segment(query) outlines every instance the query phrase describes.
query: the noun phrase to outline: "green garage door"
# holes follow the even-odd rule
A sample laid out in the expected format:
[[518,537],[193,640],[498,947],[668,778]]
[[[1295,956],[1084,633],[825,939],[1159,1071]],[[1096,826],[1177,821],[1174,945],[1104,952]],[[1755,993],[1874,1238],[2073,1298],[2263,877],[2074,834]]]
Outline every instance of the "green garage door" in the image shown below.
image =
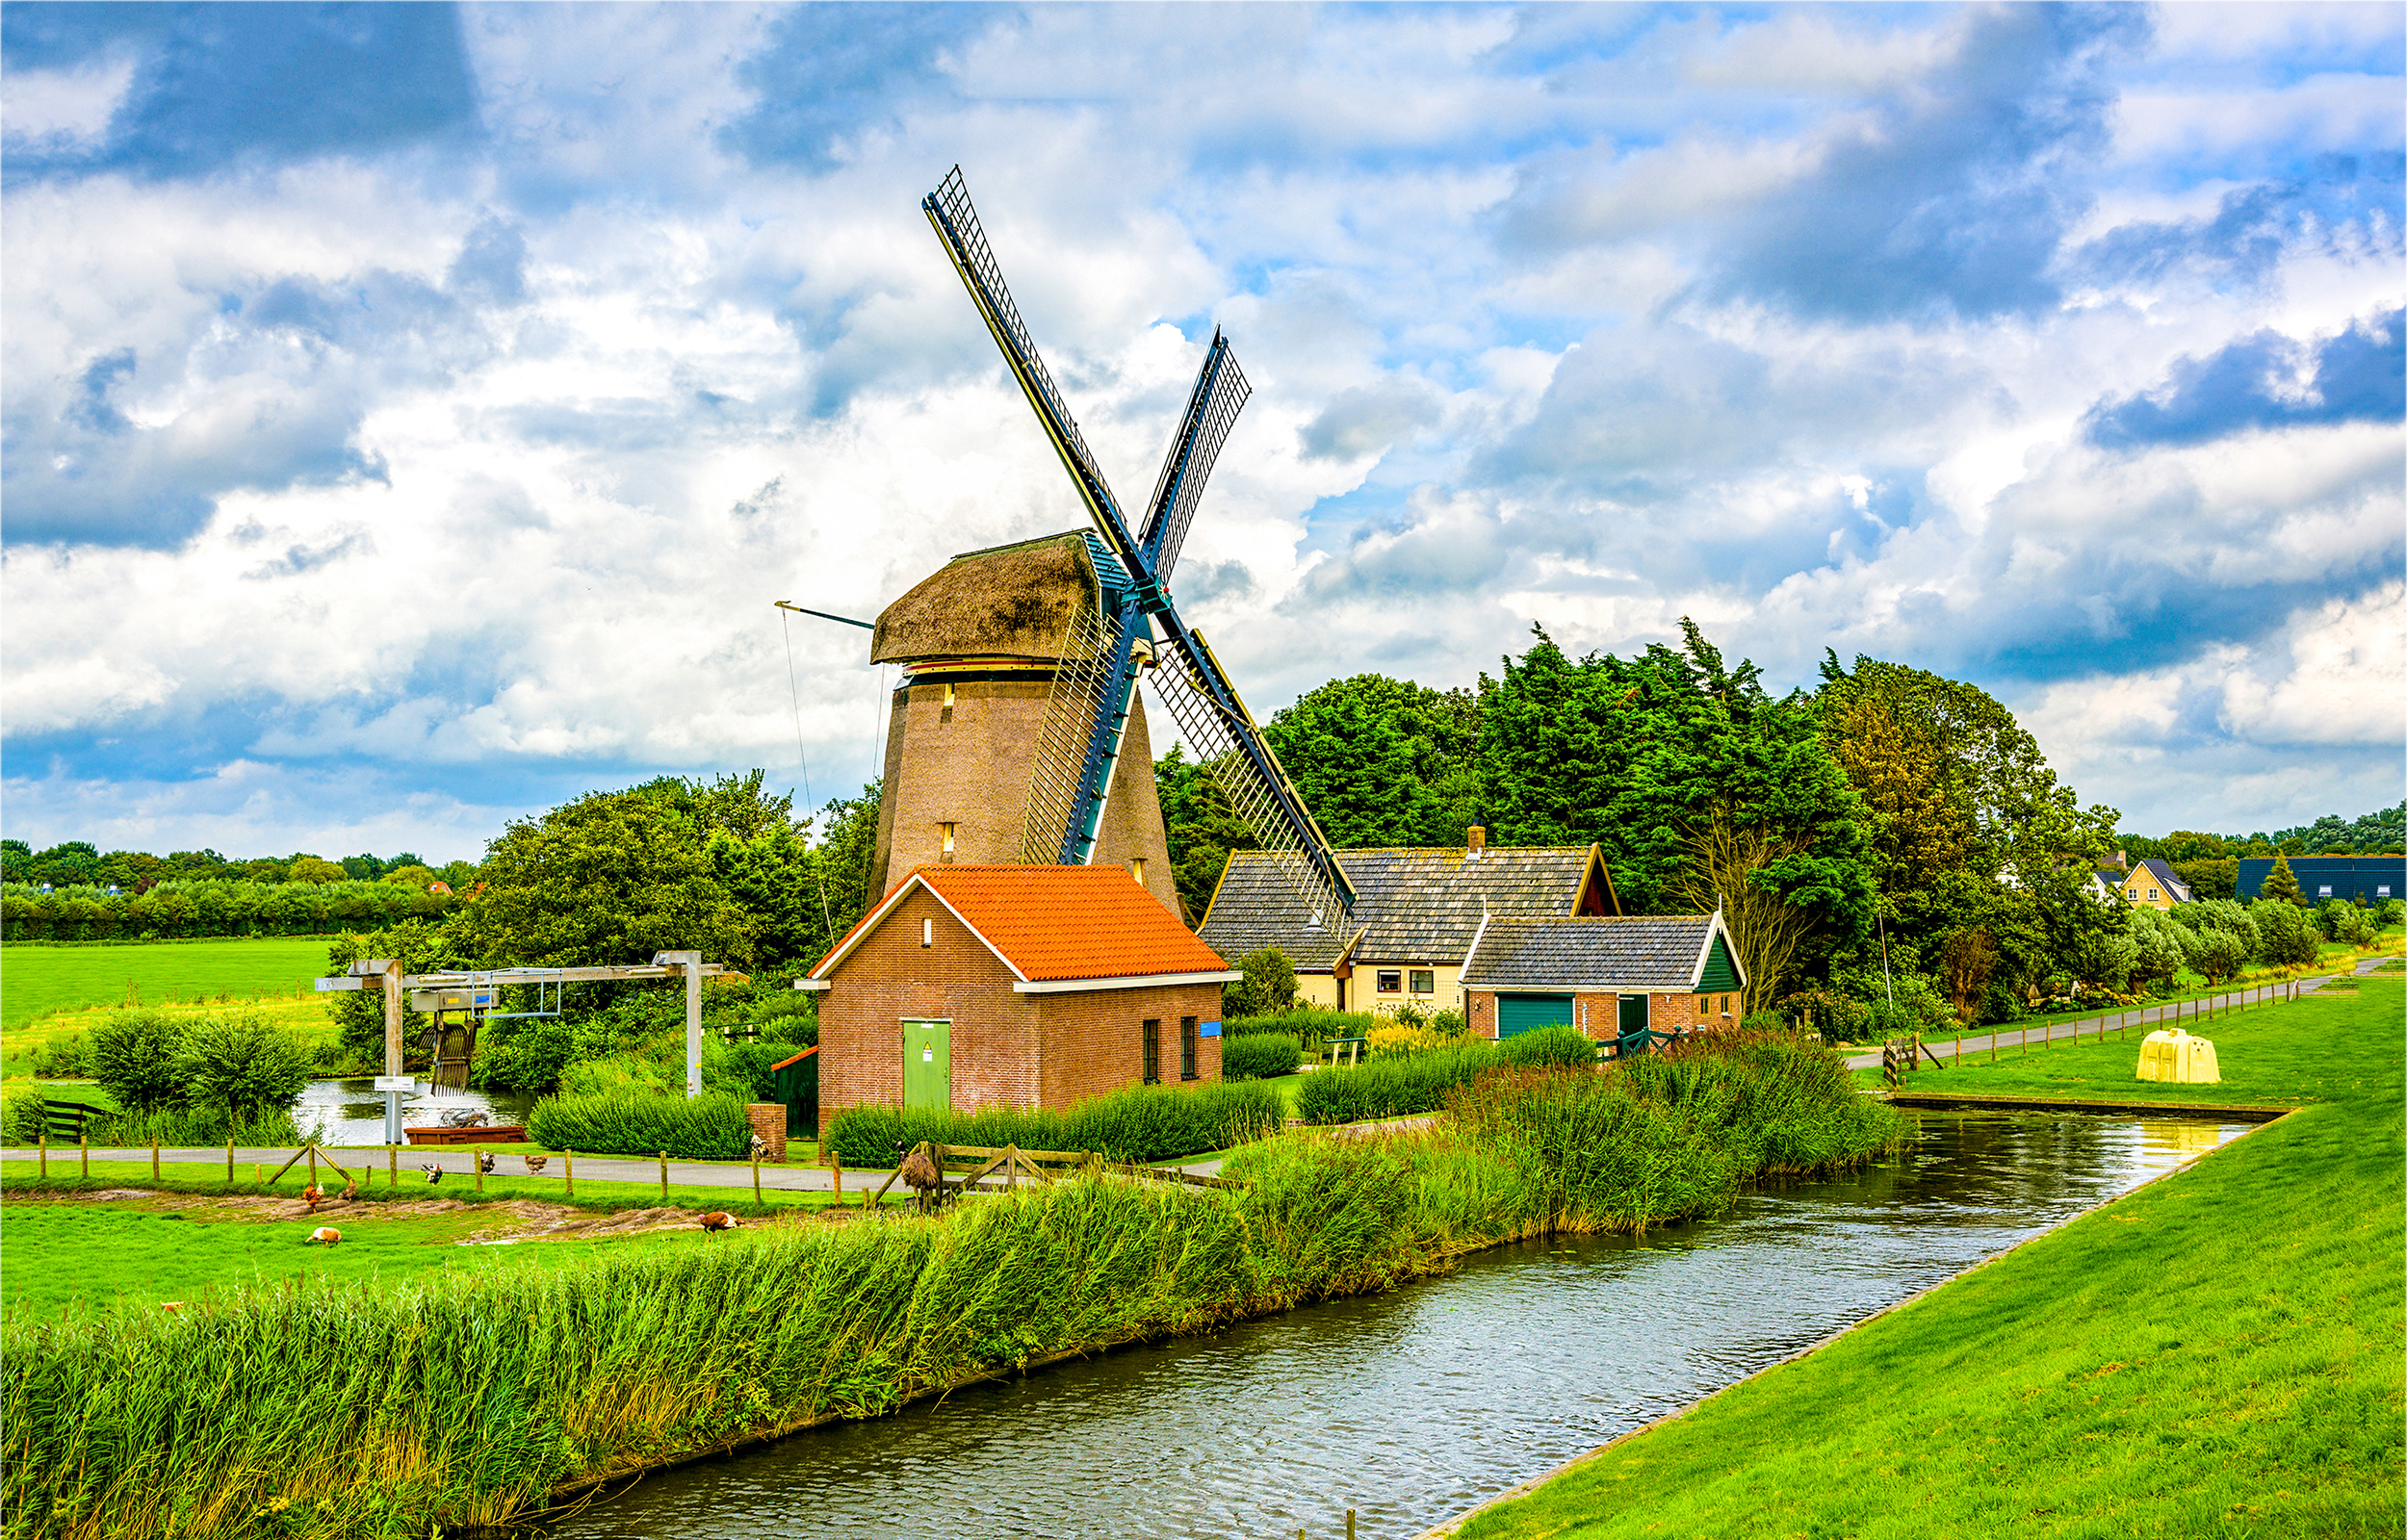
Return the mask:
[[1508,1038],[1545,1027],[1573,1025],[1573,998],[1567,994],[1523,994],[1500,993],[1498,997],[1499,1038]]

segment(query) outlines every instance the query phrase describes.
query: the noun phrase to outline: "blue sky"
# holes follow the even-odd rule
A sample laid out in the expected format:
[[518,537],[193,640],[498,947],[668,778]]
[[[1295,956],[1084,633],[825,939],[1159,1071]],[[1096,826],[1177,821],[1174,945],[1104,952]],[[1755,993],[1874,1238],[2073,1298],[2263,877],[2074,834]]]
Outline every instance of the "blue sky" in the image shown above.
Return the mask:
[[2084,799],[2121,808],[2129,830],[2272,828],[2398,800],[2407,682],[2402,12],[2396,5],[1768,8],[6,6],[0,8],[1,817],[12,836],[155,848],[475,855],[505,821],[595,786],[763,765],[817,799],[867,777],[882,682],[854,629],[780,622],[775,598],[867,617],[956,552],[1074,526],[1079,512],[916,206],[959,162],[1024,313],[1123,499],[1144,493],[1211,326],[1225,325],[1257,392],[1222,458],[1172,585],[1262,715],[1328,677],[1368,670],[1466,684],[1540,625],[1573,650],[1643,648],[1690,616],[1783,682],[1807,681],[1826,647],[1976,680],[2013,706]]

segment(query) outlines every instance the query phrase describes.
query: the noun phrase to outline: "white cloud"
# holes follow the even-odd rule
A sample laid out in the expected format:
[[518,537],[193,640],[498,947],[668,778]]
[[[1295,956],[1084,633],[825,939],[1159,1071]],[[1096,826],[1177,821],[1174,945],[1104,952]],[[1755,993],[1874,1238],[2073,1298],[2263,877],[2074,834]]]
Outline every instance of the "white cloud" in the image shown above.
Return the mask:
[[52,70],[11,68],[0,82],[0,141],[10,154],[60,155],[88,152],[98,147],[132,81],[136,61],[130,51],[98,57],[73,68]]

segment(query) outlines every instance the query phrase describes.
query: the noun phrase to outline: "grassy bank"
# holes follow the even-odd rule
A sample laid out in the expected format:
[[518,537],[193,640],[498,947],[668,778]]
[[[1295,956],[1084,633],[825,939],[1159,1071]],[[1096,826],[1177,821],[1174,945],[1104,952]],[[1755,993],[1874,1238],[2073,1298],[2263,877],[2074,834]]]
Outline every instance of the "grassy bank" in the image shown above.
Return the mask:
[[[2394,977],[2217,1024],[2221,1087],[2144,1087],[2150,1097],[2311,1103],[2198,1163],[2033,1242],[1799,1360],[1742,1383],[1462,1527],[1463,1540],[1661,1535],[2339,1536],[2397,1534],[2402,1503],[2402,1155],[2401,986]],[[2106,1043],[1922,1078],[1973,1093],[2131,1094],[2136,1044]]]
[[0,949],[0,1028],[15,1028],[44,1014],[74,1008],[289,996],[311,990],[311,980],[326,970],[327,937],[249,938],[68,947],[12,945]]
[[[443,1272],[365,1289],[311,1286],[245,1290],[170,1318],[132,1313],[9,1324],[0,1360],[1,1471],[11,1532],[82,1536],[410,1534],[509,1518],[562,1487],[833,1418],[873,1415],[966,1379],[1133,1340],[1181,1333],[1433,1271],[1465,1250],[1550,1228],[1632,1229],[1713,1207],[1782,1148],[1841,1164],[1897,1137],[1893,1115],[1857,1097],[1827,1055],[1801,1100],[1761,1087],[1808,1050],[1742,1045],[1729,1062],[1659,1077],[1518,1072],[1477,1089],[1483,1104],[1436,1129],[1384,1139],[1298,1135],[1255,1144],[1230,1161],[1246,1188],[1204,1191],[1090,1177],[968,1203],[942,1219],[907,1216],[721,1237],[725,1243],[608,1257],[582,1269]],[[1547,1142],[1567,1118],[1595,1131],[1579,1159],[1554,1159]]]

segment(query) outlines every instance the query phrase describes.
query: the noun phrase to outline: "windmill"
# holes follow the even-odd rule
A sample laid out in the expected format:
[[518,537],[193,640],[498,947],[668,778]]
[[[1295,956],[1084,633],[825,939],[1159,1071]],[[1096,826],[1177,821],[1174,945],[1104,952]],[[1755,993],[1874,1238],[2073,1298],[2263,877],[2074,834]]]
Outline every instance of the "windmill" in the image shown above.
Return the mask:
[[1091,863],[1136,705],[1138,675],[1146,670],[1184,739],[1265,850],[1277,854],[1318,924],[1333,927],[1354,906],[1353,886],[1204,638],[1181,619],[1167,586],[1210,471],[1251,390],[1224,337],[1216,330],[1144,515],[1134,531],[1041,359],[1005,284],[956,167],[920,205],[1067,471],[1095,527],[1084,540],[1095,581],[1065,629],[1030,763],[1020,845],[1022,863]]

